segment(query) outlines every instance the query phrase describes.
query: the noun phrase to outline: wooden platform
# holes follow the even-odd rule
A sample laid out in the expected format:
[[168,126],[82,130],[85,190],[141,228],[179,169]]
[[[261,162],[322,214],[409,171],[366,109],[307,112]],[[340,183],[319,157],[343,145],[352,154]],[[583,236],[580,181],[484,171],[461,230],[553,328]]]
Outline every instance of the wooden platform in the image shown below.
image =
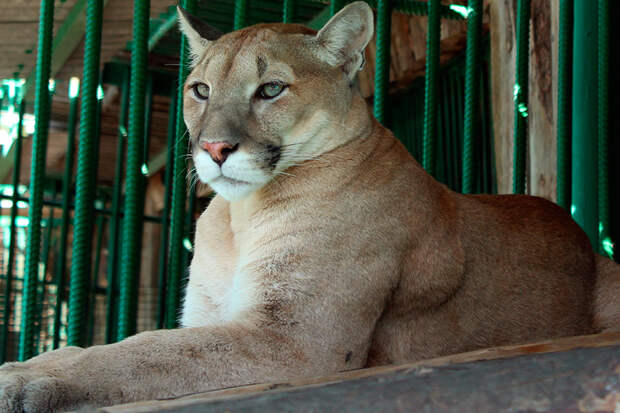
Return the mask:
[[398,366],[387,366],[346,372],[322,378],[301,380],[289,383],[256,385],[191,395],[172,400],[149,401],[103,408],[96,411],[113,413],[130,412],[267,412],[275,411],[296,412],[517,412],[620,412],[620,332],[599,335],[568,338],[525,345],[494,348]]

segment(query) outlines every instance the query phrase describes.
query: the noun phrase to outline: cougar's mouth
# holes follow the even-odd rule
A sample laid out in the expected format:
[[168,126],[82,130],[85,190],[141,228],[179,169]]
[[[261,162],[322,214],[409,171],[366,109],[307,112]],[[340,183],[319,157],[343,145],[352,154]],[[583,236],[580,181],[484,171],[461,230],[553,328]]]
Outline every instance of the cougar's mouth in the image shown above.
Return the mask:
[[252,185],[256,185],[256,183],[251,182],[238,179],[229,177],[223,174],[213,179],[216,180],[222,180],[225,182],[229,184],[235,184]]

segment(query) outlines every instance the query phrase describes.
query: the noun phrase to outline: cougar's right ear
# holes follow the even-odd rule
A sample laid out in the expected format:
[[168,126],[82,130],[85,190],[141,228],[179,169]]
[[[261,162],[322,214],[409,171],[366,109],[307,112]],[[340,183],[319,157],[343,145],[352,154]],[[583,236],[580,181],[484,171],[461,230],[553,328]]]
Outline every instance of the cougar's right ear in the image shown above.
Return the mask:
[[192,15],[180,6],[177,6],[177,11],[179,22],[181,32],[186,36],[189,46],[192,59],[192,66],[208,47],[209,43],[218,39],[223,33],[218,29],[208,24],[197,17]]
[[342,66],[351,80],[364,64],[364,50],[372,37],[374,29],[372,9],[363,1],[357,1],[346,6],[329,20],[316,36],[319,44],[320,57],[332,66]]

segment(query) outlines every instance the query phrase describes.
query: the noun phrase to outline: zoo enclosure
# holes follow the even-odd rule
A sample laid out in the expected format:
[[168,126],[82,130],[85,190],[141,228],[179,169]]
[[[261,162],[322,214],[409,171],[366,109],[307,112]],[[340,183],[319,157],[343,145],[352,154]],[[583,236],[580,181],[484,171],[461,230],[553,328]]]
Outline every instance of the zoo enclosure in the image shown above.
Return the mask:
[[[110,63],[100,72],[101,22],[104,0],[87,1],[84,64],[80,94],[75,81],[71,92],[65,175],[54,179],[46,175],[45,162],[50,114],[50,76],[54,7],[53,0],[41,0],[34,101],[35,124],[29,189],[19,183],[28,92],[3,94],[4,104],[13,107],[19,118],[14,143],[13,180],[1,197],[10,204],[3,275],[2,323],[0,333],[0,363],[15,356],[9,352],[11,332],[19,332],[18,357],[22,361],[40,352],[64,344],[92,345],[96,300],[105,302],[105,342],[114,342],[135,333],[143,226],[158,224],[162,229],[158,254],[157,327],[175,328],[186,267],[191,255],[192,220],[196,209],[196,187],[187,185],[186,139],[179,86],[187,74],[186,41],[181,38],[179,74],[148,69],[149,51],[177,47],[175,8],[149,23],[149,1],[135,0],[131,64]],[[376,118],[389,126],[430,173],[451,187],[465,193],[496,192],[490,105],[488,43],[482,28],[483,0],[470,0],[465,4],[445,4],[439,1],[380,0],[368,2],[377,12],[373,108]],[[610,90],[617,90],[618,79],[610,75],[610,15],[620,9],[607,0],[560,0],[560,31],[558,75],[558,203],[570,211],[602,254],[613,255],[612,235],[617,236],[618,204],[618,177],[609,162],[619,145],[608,138],[616,136],[617,121],[609,118]],[[198,4],[197,0],[183,0],[183,6],[226,32],[262,21],[304,22],[317,30],[347,2],[292,1],[219,0]],[[392,11],[428,16],[426,75],[401,92],[389,94],[390,35]],[[516,82],[514,86],[514,160],[513,193],[526,192],[530,0],[517,0]],[[96,167],[101,133],[101,83],[117,85],[121,94],[117,151],[113,186],[98,188]],[[465,54],[440,67],[440,33],[442,19],[467,20],[467,46]],[[169,96],[168,151],[164,160],[150,158],[151,113],[158,96]],[[154,163],[165,163],[165,190],[163,214],[157,216],[145,214],[145,181]],[[104,234],[108,238],[104,288],[100,279]],[[28,203],[28,218],[18,216],[19,203]],[[77,155],[73,148],[79,110],[79,139]],[[53,271],[49,270],[51,252],[56,254]],[[75,178],[72,169],[74,155],[78,159]],[[592,47],[592,33],[596,33],[597,47]]]

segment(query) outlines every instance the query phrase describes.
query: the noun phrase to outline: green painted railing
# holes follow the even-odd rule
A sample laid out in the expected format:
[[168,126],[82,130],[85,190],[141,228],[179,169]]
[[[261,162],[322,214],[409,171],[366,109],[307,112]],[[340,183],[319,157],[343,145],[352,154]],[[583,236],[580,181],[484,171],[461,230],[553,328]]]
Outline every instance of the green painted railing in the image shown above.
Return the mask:
[[89,29],[86,33],[84,52],[84,67],[83,71],[79,142],[75,202],[74,231],[71,264],[71,272],[69,296],[68,333],[68,345],[83,346],[86,342],[86,320],[89,303],[89,292],[91,276],[91,262],[92,240],[93,212],[95,193],[97,174],[97,155],[99,142],[98,125],[99,114],[97,108],[98,104],[97,93],[100,77],[99,68],[100,64],[103,0],[92,0],[87,3],[86,18],[86,24]]
[[385,106],[387,93],[389,85],[390,65],[391,22],[391,16],[392,12],[389,0],[378,0],[377,9],[377,17],[376,40],[377,45],[376,54],[375,77],[374,114],[378,121],[384,123],[386,108]]
[[122,232],[122,240],[119,306],[117,339],[121,340],[135,333],[136,329],[137,290],[140,267],[142,228],[142,218],[144,207],[144,178],[142,171],[144,160],[145,143],[144,135],[145,101],[147,84],[146,80],[148,53],[148,32],[150,8],[150,0],[134,0],[133,46],[131,60],[131,74],[129,108],[128,140],[127,147],[127,165],[125,185],[125,201],[124,205],[125,217]]
[[474,142],[478,134],[477,123],[478,115],[480,108],[479,98],[480,60],[480,54],[482,30],[482,0],[468,0],[469,10],[467,17],[467,38],[465,84],[465,111],[462,171],[462,193],[470,193],[474,192],[474,186],[473,177],[475,169],[474,152],[473,153]]
[[[174,146],[174,158],[172,186],[172,200],[170,226],[170,253],[166,297],[166,319],[165,324],[166,328],[177,328],[178,312],[180,305],[180,290],[181,278],[185,271],[182,267],[183,259],[183,239],[185,235],[185,229],[184,218],[186,210],[187,187],[186,176],[187,171],[186,158],[186,153],[188,145],[188,139],[187,132],[183,118],[183,86],[186,78],[189,73],[188,66],[188,44],[184,36],[181,41],[180,62],[178,85],[178,94],[176,106],[177,115],[176,122],[176,140]],[[182,5],[188,12],[193,13],[196,7],[196,0],[185,0]],[[235,24],[239,23],[240,17],[235,9]],[[234,3],[237,6],[238,0]]]
[[598,148],[596,136],[598,125],[597,66],[594,62],[598,62],[597,49],[592,42],[596,40],[598,29],[598,11],[595,2],[588,0],[574,0],[573,65],[572,98],[572,199],[571,210],[573,217],[585,231],[594,247],[598,246],[598,178],[597,174]]
[[597,247],[600,253],[613,256],[612,242],[609,236],[610,215],[609,182],[609,63],[610,30],[609,0],[598,0],[598,104],[597,108],[598,116],[598,170],[598,240]]
[[428,0],[428,30],[427,39],[426,68],[425,109],[424,132],[424,148],[422,162],[425,169],[430,175],[435,175],[435,169],[437,130],[438,126],[437,121],[437,111],[438,83],[437,74],[439,66],[440,52],[440,36],[441,32],[440,7],[440,0]]
[[40,6],[40,16],[36,72],[35,107],[36,128],[32,147],[28,237],[25,261],[25,276],[22,297],[22,322],[20,334],[19,353],[19,360],[23,361],[35,355],[35,339],[34,335],[39,271],[42,211],[43,205],[43,183],[45,168],[49,122],[49,112],[50,102],[48,86],[50,76],[51,50],[53,32],[54,0],[42,0]]
[[117,155],[114,178],[114,185],[112,199],[111,224],[109,228],[108,259],[106,301],[106,343],[110,343],[116,341],[117,333],[119,281],[118,271],[120,267],[120,233],[122,229],[121,213],[122,179],[124,169],[127,135],[127,122],[129,102],[129,70],[125,69],[122,72],[122,79],[120,84],[122,89],[120,110],[119,115],[119,126],[116,151]]
[[570,210],[571,196],[571,156],[571,113],[572,48],[573,14],[573,0],[560,0],[558,63],[558,98],[557,121],[557,203],[566,210]]
[[519,194],[524,194],[526,190],[526,162],[528,123],[529,63],[529,52],[531,0],[518,0],[517,6],[518,10],[517,15],[517,40],[516,45],[517,49],[516,64],[516,81],[514,87],[514,99],[515,107],[514,120],[515,124],[514,133],[513,182],[513,192]]
[[[60,242],[60,246],[58,255],[59,259],[59,267],[56,276],[57,293],[55,303],[54,325],[53,334],[53,349],[59,348],[60,343],[60,336],[62,312],[62,302],[66,299],[65,294],[65,284],[67,269],[67,247],[69,232],[71,191],[73,180],[73,167],[75,151],[75,134],[79,97],[80,81],[75,77],[71,82],[69,93],[70,105],[69,112],[65,167],[63,176],[62,197],[62,216]],[[96,70],[99,71],[98,65]]]

